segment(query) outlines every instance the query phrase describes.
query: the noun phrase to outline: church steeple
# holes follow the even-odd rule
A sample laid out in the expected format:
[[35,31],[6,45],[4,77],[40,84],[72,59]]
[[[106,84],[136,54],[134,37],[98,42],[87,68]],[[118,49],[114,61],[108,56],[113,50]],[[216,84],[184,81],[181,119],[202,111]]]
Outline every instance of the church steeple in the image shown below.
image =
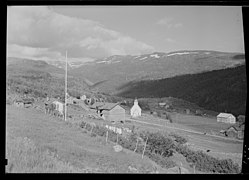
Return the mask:
[[134,99],[134,104],[130,111],[132,117],[136,117],[141,116],[141,108],[139,107],[137,98]]
[[138,101],[137,98],[135,98],[134,103],[134,105],[138,105]]

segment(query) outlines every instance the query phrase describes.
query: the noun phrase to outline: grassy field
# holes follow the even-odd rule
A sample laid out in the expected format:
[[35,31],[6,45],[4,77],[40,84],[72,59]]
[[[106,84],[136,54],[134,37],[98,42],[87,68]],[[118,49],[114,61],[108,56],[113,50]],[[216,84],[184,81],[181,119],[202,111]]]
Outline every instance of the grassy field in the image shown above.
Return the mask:
[[[160,173],[177,173],[177,171],[164,169],[159,166],[154,162],[147,158],[141,159],[141,155],[137,154],[125,149],[121,152],[117,153],[114,151],[111,143],[106,143],[104,137],[91,137],[87,131],[81,129],[76,123],[82,120],[89,122],[94,122],[101,125],[104,121],[87,118],[89,111],[85,111],[70,107],[67,113],[71,116],[66,123],[60,119],[44,114],[43,109],[27,108],[19,108],[12,105],[6,105],[7,117],[7,156],[10,162],[6,172],[81,172],[85,173],[90,172],[99,173],[133,173],[128,166],[136,168],[136,172],[143,173],[155,172],[155,170]],[[197,116],[182,115],[178,114],[172,117],[178,123],[169,123],[157,117],[148,114],[144,114],[136,120],[140,121],[158,124],[159,126],[138,123],[133,121],[125,123],[128,127],[135,125],[138,131],[143,130],[173,132],[186,137],[189,145],[192,149],[211,150],[208,154],[216,157],[225,159],[230,158],[241,166],[242,143],[232,140],[206,136],[207,135],[191,133],[191,129],[187,122],[191,124],[199,122],[199,132],[203,131],[202,123],[204,127],[215,126],[215,119],[209,119]],[[26,147],[28,152],[33,148],[37,155],[31,156],[21,163],[17,163],[20,152],[11,150],[12,149],[18,149],[19,145]],[[176,154],[171,157],[178,165],[183,164],[183,167],[193,174],[193,170],[180,154]],[[27,143],[24,137],[30,139],[31,143]],[[27,152],[21,151],[24,157]],[[127,111],[126,119],[130,118]],[[35,104],[42,107],[42,103]],[[30,160],[33,163],[25,163]],[[17,164],[13,168],[11,164]],[[53,167],[51,171],[47,167]],[[84,119],[82,119],[81,115],[84,115]],[[179,130],[173,128],[185,129]]]
[[[46,169],[40,167],[43,165],[39,165],[30,168],[30,165],[23,166],[23,164],[16,165],[15,163],[18,159],[17,153],[12,153],[11,149],[15,149],[17,145],[14,143],[18,137],[22,139],[26,137],[31,140],[34,146],[38,148],[41,154],[28,160],[37,159],[35,160],[50,158],[49,152],[54,153],[54,155],[52,155],[54,164],[63,164],[54,169],[55,172],[83,172],[106,173],[134,173],[129,168],[129,166],[134,168],[140,173],[145,173],[154,172],[156,168],[161,173],[167,173],[168,171],[162,168],[146,157],[143,160],[140,155],[127,150],[124,150],[118,153],[113,150],[113,144],[108,143],[106,144],[104,139],[99,137],[90,137],[89,133],[83,133],[80,128],[60,120],[60,119],[52,117],[32,108],[28,109],[6,105],[7,113],[7,125],[6,129],[7,147],[7,154],[8,160],[14,164],[14,167],[6,167],[13,172],[32,172],[36,171],[39,172],[43,171],[47,173]],[[21,166],[25,167],[22,169],[18,168]],[[20,139],[16,142],[23,142]],[[58,167],[63,166],[62,169]]]
[[[229,126],[231,126],[223,123],[217,123],[216,119],[198,116],[187,115],[176,113],[172,115],[172,118],[175,123],[170,123],[164,120],[149,114],[143,113],[141,117],[134,119],[146,123],[151,123],[156,125],[137,123],[139,122],[131,121],[126,123],[125,126],[131,127],[134,125],[138,131],[147,130],[156,132],[158,131],[162,131],[170,133],[172,132],[183,136],[187,138],[189,144],[192,149],[202,150],[204,151],[211,150],[207,153],[215,157],[225,159],[230,158],[241,166],[243,143],[237,140],[221,137],[212,136],[204,135],[204,131],[205,132],[211,135],[211,132],[220,132],[218,131]],[[89,122],[93,122],[100,125],[105,122],[95,119],[91,119],[85,118],[84,121]],[[130,119],[129,111],[126,111],[126,119]],[[86,115],[91,112],[80,111],[81,113]],[[75,114],[80,113],[77,111],[72,111],[71,109],[71,114]],[[76,119],[81,119],[76,117],[74,121],[79,121]]]

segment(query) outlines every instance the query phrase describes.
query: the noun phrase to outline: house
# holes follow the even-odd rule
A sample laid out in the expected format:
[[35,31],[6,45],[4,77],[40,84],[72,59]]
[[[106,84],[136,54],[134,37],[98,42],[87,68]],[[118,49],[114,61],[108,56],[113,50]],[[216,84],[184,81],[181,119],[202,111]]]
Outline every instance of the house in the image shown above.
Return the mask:
[[55,104],[55,110],[56,110],[61,114],[59,115],[64,115],[65,104],[64,103],[57,100],[53,101],[53,104]]
[[19,107],[24,107],[24,104],[22,100],[16,100],[15,99],[14,104]]
[[226,136],[235,138],[242,139],[244,138],[244,124],[239,124],[237,123],[229,127],[225,130],[221,130],[220,133],[225,135]]
[[227,129],[225,134],[227,135],[225,136],[232,137],[236,138],[238,135],[238,129],[237,131],[236,127],[232,126]]
[[83,95],[79,98],[84,101],[86,99],[86,95]]
[[186,109],[185,112],[186,110],[186,114],[190,114],[190,109]]
[[25,99],[21,99],[15,100],[14,104],[19,107],[31,107],[33,105],[34,101],[34,99],[30,98],[23,98]]
[[229,123],[234,124],[236,123],[236,119],[232,114],[226,113],[220,113],[217,117],[217,122]]
[[136,98],[134,101],[134,104],[130,111],[130,115],[133,117],[136,117],[141,116],[141,109],[139,105],[138,106],[138,101]]
[[201,116],[203,113],[201,110],[197,109],[195,113],[195,115]]
[[167,103],[161,102],[159,104],[160,107],[164,107],[166,104]]
[[237,117],[237,121],[242,124],[245,122],[245,115],[240,115]]
[[116,121],[125,122],[125,109],[118,104],[120,103],[110,103],[96,102],[89,108],[94,109],[95,109],[98,114],[104,119],[109,121],[118,122]]
[[67,98],[67,104],[73,104],[73,100],[74,98],[70,96],[70,97]]

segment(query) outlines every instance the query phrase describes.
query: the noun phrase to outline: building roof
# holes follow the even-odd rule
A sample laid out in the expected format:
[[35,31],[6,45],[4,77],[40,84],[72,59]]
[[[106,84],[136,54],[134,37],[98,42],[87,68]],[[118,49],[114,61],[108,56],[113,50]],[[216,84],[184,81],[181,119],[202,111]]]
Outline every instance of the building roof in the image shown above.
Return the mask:
[[17,99],[16,102],[29,103],[33,103],[34,101],[34,99],[30,98],[25,98],[21,99]]
[[90,108],[94,109],[98,108],[100,110],[110,110],[114,108],[116,106],[120,104],[118,103],[113,103],[99,102],[95,102]]
[[227,113],[221,113],[216,116],[219,117],[227,118],[234,115]]
[[234,129],[236,131],[240,130],[238,129],[234,126],[230,126],[227,130],[228,131]]

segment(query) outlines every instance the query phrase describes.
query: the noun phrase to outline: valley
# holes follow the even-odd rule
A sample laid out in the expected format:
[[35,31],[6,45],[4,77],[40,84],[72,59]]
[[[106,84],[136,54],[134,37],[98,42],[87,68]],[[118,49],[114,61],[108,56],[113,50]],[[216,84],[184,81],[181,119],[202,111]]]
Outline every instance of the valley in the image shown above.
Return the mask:
[[[44,113],[44,104],[46,97],[60,98],[63,103],[65,98],[64,85],[64,70],[56,65],[41,61],[13,58],[8,58],[7,75],[7,95],[6,102],[7,142],[12,142],[7,147],[11,149],[16,139],[26,137],[36,144],[38,149],[51,151],[59,156],[59,160],[55,157],[54,166],[60,168],[59,164],[63,164],[64,171],[76,172],[113,173],[179,173],[179,170],[172,170],[178,167],[185,169],[187,173],[207,173],[207,170],[195,170],[191,165],[190,160],[182,155],[179,150],[175,150],[172,156],[159,160],[157,155],[151,156],[147,150],[144,159],[132,150],[124,147],[122,151],[118,153],[113,151],[113,142],[105,143],[105,137],[95,136],[80,127],[81,122],[85,122],[90,124],[94,123],[103,129],[107,121],[97,118],[91,118],[98,116],[94,110],[87,111],[92,104],[100,100],[109,103],[119,103],[125,110],[125,125],[120,125],[131,129],[135,127],[135,134],[146,132],[166,134],[168,139],[172,133],[186,139],[184,147],[197,153],[201,152],[206,154],[210,160],[216,162],[229,159],[241,167],[243,144],[243,139],[227,137],[220,134],[221,130],[227,129],[232,125],[224,123],[218,123],[216,119],[217,114],[225,110],[233,112],[236,116],[245,112],[246,88],[245,66],[243,56],[233,53],[210,52],[204,51],[179,52],[167,53],[156,53],[138,56],[115,56],[93,62],[86,63],[78,67],[71,67],[68,72],[68,92],[71,97],[78,98],[83,95],[92,102],[89,104],[85,103],[84,107],[68,105],[68,121],[66,122],[59,118]],[[137,118],[131,118],[130,109],[133,105],[134,98],[138,98],[139,105],[142,109],[142,116]],[[25,97],[33,98],[35,102],[31,108],[17,107],[14,102]],[[21,170],[22,166],[16,165],[15,171]],[[158,104],[164,103],[168,106],[163,107]],[[17,163],[15,159],[11,159],[11,163]],[[186,64],[193,66],[192,71]],[[214,107],[215,102],[219,108]],[[229,100],[230,106],[226,106]],[[176,147],[182,147],[176,143]],[[132,171],[132,167],[137,171]]]

